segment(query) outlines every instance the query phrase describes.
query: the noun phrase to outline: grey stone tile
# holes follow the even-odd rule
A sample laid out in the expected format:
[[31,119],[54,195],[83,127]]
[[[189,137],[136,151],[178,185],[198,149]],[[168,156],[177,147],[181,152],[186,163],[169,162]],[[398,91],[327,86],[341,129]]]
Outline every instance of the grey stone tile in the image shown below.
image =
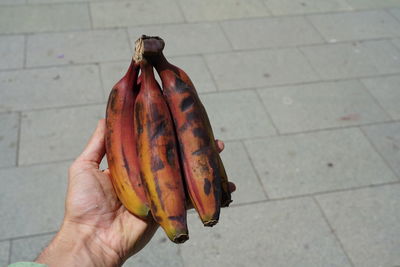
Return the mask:
[[393,42],[392,43],[400,50],[400,39],[395,39],[391,41]]
[[362,129],[373,144],[379,152],[396,172],[400,176],[400,123],[389,123],[380,125],[366,126],[362,128]]
[[265,105],[275,124],[281,133],[299,132],[311,130],[362,124],[390,120],[390,117],[376,104],[374,99],[365,90],[360,82],[355,80],[351,81],[344,81],[312,84],[284,87],[260,89],[259,92]]
[[0,0],[0,5],[15,5],[24,4],[26,0]]
[[307,57],[314,68],[323,79],[337,79],[364,76],[395,73],[400,72],[400,52],[395,48],[393,44],[388,41],[381,40],[379,41],[373,41],[346,43],[324,45],[300,48]]
[[224,20],[229,19],[237,19],[253,17],[261,17],[268,16],[269,12],[261,0],[248,0],[245,2],[234,0],[221,0],[217,1],[209,0],[198,1],[194,0],[179,0],[182,9],[187,21],[191,22],[204,21]]
[[75,3],[75,4],[40,5],[25,5],[3,6],[0,10],[0,33],[24,33],[50,31],[59,31],[85,29],[89,29],[90,25],[89,12],[86,4]]
[[[210,73],[207,68],[206,64],[201,56],[186,56],[182,57],[177,57],[169,58],[170,62],[184,70],[190,77],[199,93],[215,92],[216,88],[213,81]],[[129,61],[120,61],[122,62],[102,63],[100,65],[101,71],[105,93],[108,98],[111,89],[122,77],[125,73],[129,65]]]
[[347,2],[346,0],[332,0],[328,1],[314,0],[264,0],[265,4],[274,15],[297,14],[318,13],[325,12],[338,11],[342,11],[351,10],[352,8]]
[[0,242],[0,266],[6,266],[8,263],[9,259],[10,241],[3,241],[5,242]]
[[22,116],[21,137],[20,144],[19,161],[20,165],[63,160],[68,159],[73,159],[80,154],[96,126],[99,119],[104,118],[105,110],[105,105],[95,105],[93,106],[45,110],[28,112],[24,112]]
[[210,55],[206,55],[206,61],[210,68],[219,89],[227,90],[260,87],[265,86],[289,84],[313,81],[318,79],[317,75],[312,69],[306,58],[295,48],[289,48],[287,49],[238,52]]
[[227,35],[235,49],[262,48],[294,46],[308,44],[323,43],[324,41],[321,36],[304,17],[285,17],[283,18],[268,18],[247,20],[229,21],[223,22],[222,25]]
[[90,3],[90,5],[93,23],[94,28],[118,27],[140,25],[153,24],[174,23],[183,22],[184,20],[175,1],[171,0],[165,0],[161,1],[153,0],[137,0],[133,1],[117,1],[95,2]]
[[12,110],[25,110],[29,109],[53,107],[92,103],[98,103],[104,101],[103,92],[101,86],[98,67],[91,65],[56,68],[49,68],[0,72],[0,88],[2,91],[2,97],[0,100],[0,112]]
[[400,2],[397,0],[378,0],[380,1],[372,0],[347,0],[349,4],[355,8],[362,9],[367,8],[367,9],[372,8],[376,8],[395,7],[400,7]]
[[2,59],[0,62],[0,69],[5,69],[20,68],[23,66],[24,54],[24,36],[0,36],[0,58]]
[[269,120],[260,100],[255,92],[251,91],[243,91],[241,92],[229,92],[201,95],[201,99],[206,109],[213,127],[214,136],[222,140],[227,140],[265,136],[271,135],[275,135],[275,130]]
[[[194,24],[178,24],[172,25],[150,26],[130,28],[129,34],[132,43],[145,32],[146,35],[159,36],[164,39],[166,44],[164,51],[166,57],[180,55],[190,55],[202,53],[225,51],[231,50],[229,42],[225,37],[220,27],[215,23],[198,23]],[[210,40],[212,40],[212,44],[210,44]]]
[[12,241],[11,263],[17,262],[24,261],[34,261],[40,253],[50,242],[55,235],[50,234],[46,234],[48,235],[43,235],[32,237],[17,239]]
[[255,266],[291,267],[328,266],[347,267],[351,266],[321,215],[315,203],[309,199],[298,199],[294,200],[278,201],[236,207],[231,207],[223,210],[218,224],[212,228],[203,227],[198,218],[195,214],[189,216],[190,238],[181,248],[185,266],[208,266],[212,267]]
[[[400,21],[400,8],[391,8],[393,9],[389,9],[389,12]],[[399,5],[400,7],[400,4]]]
[[18,137],[19,119],[19,115],[15,113],[9,114],[0,114],[0,126],[1,124],[0,131],[0,167],[15,166],[16,162]]
[[83,2],[100,1],[104,1],[102,0],[26,0],[28,4],[34,4],[51,3],[60,3],[79,2]]
[[390,114],[393,119],[400,119],[400,108],[398,104],[398,99],[400,99],[400,77],[398,74],[397,76],[379,77],[375,78],[363,79],[362,82],[365,86],[378,101],[383,108]]
[[251,158],[268,194],[272,198],[286,197],[363,186],[388,182],[398,180],[385,164],[381,158],[374,150],[359,129],[345,129],[341,130],[267,138],[260,140],[254,140],[245,142]]
[[400,256],[399,252],[400,242],[400,212],[400,185],[389,185],[380,187],[323,195],[317,197],[317,198],[336,234],[343,244],[344,248],[356,267],[399,266],[400,262]]
[[[259,181],[248,157],[244,147],[241,142],[225,142],[225,148],[221,155],[228,177],[229,181],[235,183],[237,189],[232,195],[233,200],[232,204],[242,204],[248,202],[266,200],[266,197],[263,191],[262,186]],[[220,138],[217,135],[216,138]]]
[[62,33],[32,35],[28,37],[27,58],[27,65],[31,67],[36,66],[63,65],[64,64],[100,62],[118,60],[123,60],[131,58],[132,54],[127,36],[125,30],[98,30],[96,31],[89,31]]
[[398,36],[400,35],[400,23],[386,12],[382,10],[373,10],[371,11],[366,11],[346,13],[329,14],[308,16],[308,18],[318,30],[325,38],[326,40],[331,42],[352,40],[373,39]]
[[169,266],[183,267],[183,262],[178,250],[179,245],[172,243],[165,234],[163,230],[160,228],[152,239],[146,247],[137,254],[130,258],[123,266],[125,267],[129,267],[144,266],[148,267]]
[[67,183],[67,179],[68,163],[57,163],[59,164],[40,165],[14,168],[0,169],[0,180],[3,184],[0,188],[0,212],[2,215],[2,222],[0,225],[0,236],[3,238],[9,238],[54,231],[58,229],[62,220],[64,212],[64,201]]

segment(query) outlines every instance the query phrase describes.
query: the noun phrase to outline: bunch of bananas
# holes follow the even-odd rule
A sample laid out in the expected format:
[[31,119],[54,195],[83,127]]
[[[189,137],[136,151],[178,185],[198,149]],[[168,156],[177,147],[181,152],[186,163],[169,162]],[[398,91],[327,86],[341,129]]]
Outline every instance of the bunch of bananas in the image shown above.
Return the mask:
[[[189,239],[186,218],[186,211],[189,205],[193,205],[205,226],[214,226],[218,221],[221,207],[227,207],[231,201],[227,176],[217,148],[208,116],[188,75],[181,69],[169,63],[163,55],[164,41],[158,37],[143,36],[136,41],[135,54],[127,73],[113,88],[109,97],[106,114],[106,154],[114,188],[121,202],[131,213],[142,218],[152,217],[163,228],[170,240],[176,243],[182,243]],[[162,89],[154,77],[153,66],[162,80]]]

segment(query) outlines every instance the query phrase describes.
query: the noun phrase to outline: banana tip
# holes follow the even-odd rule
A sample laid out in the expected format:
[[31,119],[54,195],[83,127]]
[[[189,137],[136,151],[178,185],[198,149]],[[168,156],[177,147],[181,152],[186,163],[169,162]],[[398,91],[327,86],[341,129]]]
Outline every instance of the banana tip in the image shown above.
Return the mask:
[[203,225],[207,227],[211,227],[218,223],[218,220],[209,220],[204,222],[203,221]]
[[176,237],[174,237],[172,241],[175,243],[183,243],[189,239],[189,238],[188,234],[181,234],[177,235]]

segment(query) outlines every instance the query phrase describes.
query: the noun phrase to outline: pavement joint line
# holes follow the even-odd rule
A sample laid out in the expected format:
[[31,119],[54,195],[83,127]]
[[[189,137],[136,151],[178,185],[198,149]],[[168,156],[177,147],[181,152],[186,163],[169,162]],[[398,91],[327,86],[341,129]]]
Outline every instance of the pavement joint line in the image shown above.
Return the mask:
[[128,28],[127,27],[125,28],[124,29],[126,33],[128,44],[129,47],[132,54],[133,55],[135,51],[134,43],[132,42],[131,41]]
[[218,27],[221,31],[224,37],[227,41],[228,42],[231,49],[233,51],[235,50],[234,46],[231,40],[225,30],[223,26],[222,26],[220,21],[218,21],[217,24]]
[[308,65],[318,79],[319,80],[323,80],[323,78],[313,65],[311,62],[311,61],[306,55],[303,50],[298,47],[294,48],[303,56],[308,64]]
[[318,209],[320,213],[328,227],[330,231],[338,243],[342,251],[346,257],[348,261],[352,267],[356,267],[355,266],[351,258],[345,248],[342,242],[338,236],[334,228],[330,223],[327,217],[320,204],[315,197],[312,197],[312,198]]
[[210,68],[204,55],[202,54],[198,56],[202,59],[202,60],[206,67],[206,68],[210,75],[212,82],[214,85],[216,89],[216,92],[220,92],[221,91],[219,87],[218,83],[217,83],[213,73]]
[[363,89],[366,93],[367,94],[372,98],[375,103],[387,117],[393,119],[394,121],[395,117],[394,119],[389,113],[373,94],[371,92],[365,84],[361,79],[357,79],[357,80],[361,85]]
[[258,90],[254,90],[255,93],[257,97],[260,102],[262,107],[266,114],[267,118],[272,125],[275,130],[275,132],[279,137],[280,133],[280,132],[273,119],[267,107],[262,99],[262,98]]
[[174,1],[178,7],[179,11],[180,14],[183,19],[185,24],[189,22],[188,21],[184,11],[181,5],[179,0],[174,0]]
[[[101,87],[100,89],[101,89],[104,102],[105,101],[107,101],[106,89],[103,81],[102,73],[100,64],[96,64],[99,75],[99,79]],[[110,88],[109,90],[111,90]]]
[[27,235],[11,237],[11,238],[0,239],[0,242],[5,241],[13,241],[28,238],[38,237],[41,236],[48,235],[52,234],[53,235],[57,233],[59,231],[57,230],[58,231],[53,231],[40,233]]
[[15,167],[18,167],[19,165],[19,161],[20,147],[21,141],[22,123],[22,113],[20,110],[18,113],[18,124],[17,139],[16,150]]
[[26,35],[24,35],[24,40],[23,55],[23,62],[22,69],[25,69],[27,65],[27,54],[28,40],[28,36]]
[[17,166],[14,166],[0,167],[0,171],[9,169],[13,169],[29,167],[39,166],[55,164],[70,163],[71,165],[78,155],[76,157],[68,159],[64,159],[52,161],[42,162],[38,162],[26,164],[21,165]]
[[372,147],[377,154],[378,155],[380,156],[382,160],[385,164],[392,172],[396,178],[400,181],[400,176],[392,167],[383,155],[378,149],[363,129],[362,127],[359,127],[360,131],[364,136]]
[[86,5],[88,10],[88,14],[90,25],[90,29],[93,30],[94,28],[93,19],[92,17],[91,6],[89,2],[87,2]]
[[[278,18],[286,18],[306,16],[318,15],[340,14],[373,11],[378,11],[383,9],[381,8],[369,8],[371,9],[355,10],[345,10],[329,12],[309,13],[291,14],[272,16],[274,15],[266,16],[259,16],[240,18],[236,18],[220,20],[206,20],[194,21],[185,23],[179,22],[161,23],[149,24],[145,24],[125,25],[121,26],[99,27],[93,27],[93,29],[84,28],[80,28],[73,30],[55,30],[41,31],[25,32],[11,33],[13,32],[5,33],[0,33],[0,36],[5,35],[16,35],[25,34],[32,35],[52,33],[53,34],[73,32],[79,32],[99,30],[116,30],[124,28],[128,28],[152,26],[157,26],[188,25],[192,24],[213,23],[235,21],[244,21],[261,19]],[[97,1],[92,3],[86,2],[72,2],[46,3],[27,4],[27,6],[46,5],[68,5],[80,3],[84,4],[87,3],[93,5],[97,3],[108,2],[112,1]],[[21,6],[19,5],[0,5],[1,6],[12,6],[10,7]]]
[[[393,13],[388,10],[392,8],[388,7],[383,9],[387,14],[393,18],[398,22],[400,23],[400,18],[397,17],[392,14]],[[399,6],[398,8],[400,8]]]
[[325,37],[321,32],[314,24],[309,18],[311,16],[305,15],[304,18],[307,24],[311,26],[319,36],[323,40],[324,40],[326,44],[329,44],[329,39],[328,41],[326,37],[325,39]]
[[7,264],[11,264],[12,247],[12,245],[13,245],[11,240],[8,240],[9,245],[9,249],[8,254]]
[[256,175],[257,179],[266,199],[266,200],[270,199],[266,189],[265,188],[263,183],[261,179],[261,177],[252,160],[250,156],[250,154],[244,142],[242,141],[240,142],[244,150],[248,160],[249,160],[251,166]]

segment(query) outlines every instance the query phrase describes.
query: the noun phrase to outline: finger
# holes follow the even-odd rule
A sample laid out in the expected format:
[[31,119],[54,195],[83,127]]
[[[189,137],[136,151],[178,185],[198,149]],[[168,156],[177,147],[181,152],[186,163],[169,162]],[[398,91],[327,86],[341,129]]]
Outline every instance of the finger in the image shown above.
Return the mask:
[[98,123],[97,127],[95,131],[89,141],[84,150],[81,154],[77,159],[77,161],[86,161],[93,162],[97,164],[101,164],[100,163],[105,154],[105,132],[106,128],[105,123],[105,119],[101,119]]
[[215,141],[217,145],[217,148],[219,153],[223,151],[225,146],[223,141],[216,139]]

